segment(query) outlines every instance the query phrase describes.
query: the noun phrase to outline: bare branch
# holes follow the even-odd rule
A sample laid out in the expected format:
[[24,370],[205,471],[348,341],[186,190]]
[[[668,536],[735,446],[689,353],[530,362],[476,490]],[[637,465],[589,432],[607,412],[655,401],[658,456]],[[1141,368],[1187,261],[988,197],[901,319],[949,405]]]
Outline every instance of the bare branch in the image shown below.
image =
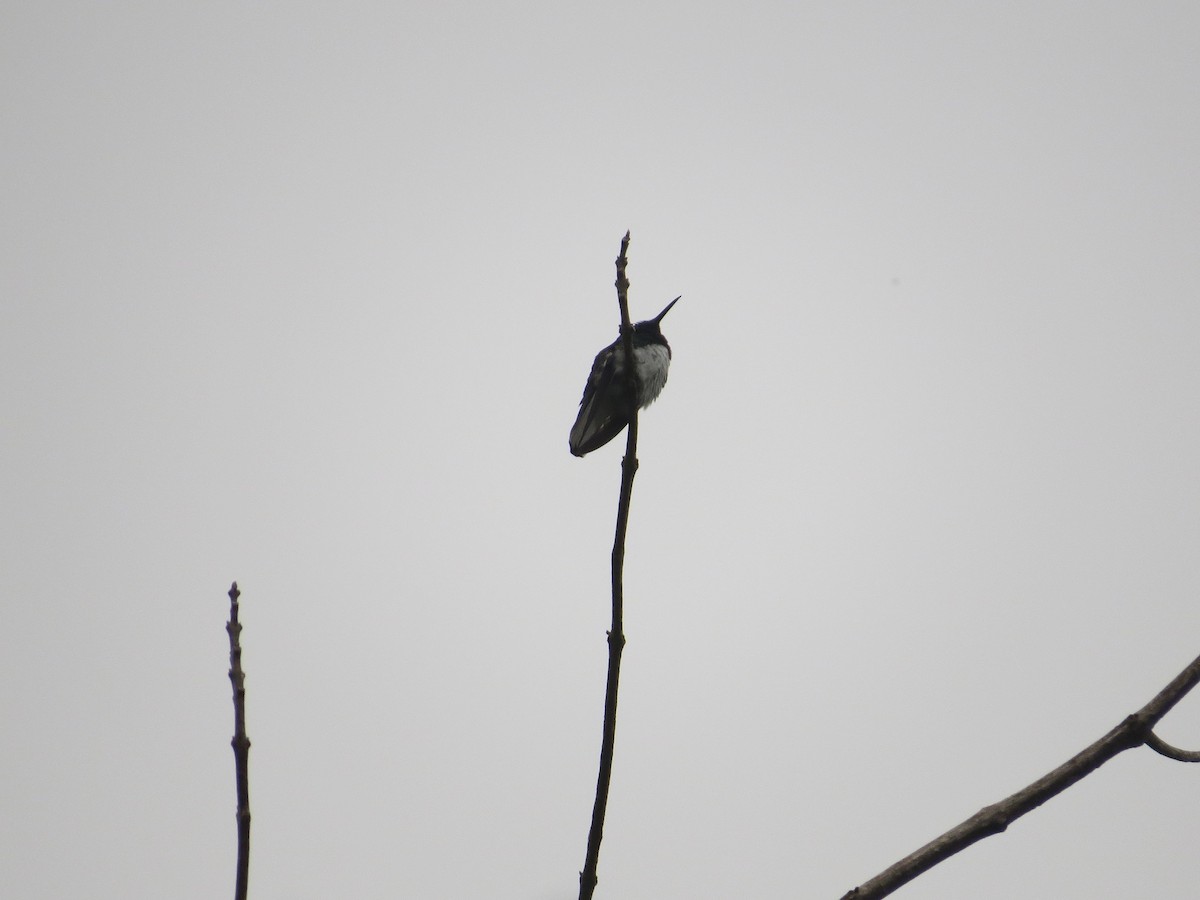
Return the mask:
[[235,900],[246,900],[248,888],[248,872],[251,817],[248,794],[248,758],[250,745],[245,726],[245,680],[241,662],[240,632],[242,627],[238,620],[240,592],[235,581],[228,593],[230,600],[230,618],[226,626],[230,643],[230,664],[229,677],[232,685],[235,716],[235,730],[232,744],[235,760],[237,807],[236,816],[238,833],[235,893]]
[[867,882],[846,893],[841,900],[873,900],[887,896],[924,872],[979,840],[1005,830],[1009,824],[1063,791],[1121,752],[1145,744],[1174,759],[1200,762],[1200,755],[1170,747],[1153,735],[1152,729],[1200,680],[1200,658],[1197,658],[1139,712],[1129,716],[1102,738],[1060,766],[1022,790],[991,806],[986,807],[962,823],[893,865]]
[[1184,762],[1200,762],[1200,751],[1190,751],[1175,747],[1162,739],[1152,731],[1147,734],[1145,743],[1149,747],[1162,755],[1174,760]]
[[[633,480],[638,467],[636,452],[638,425],[637,403],[633,402],[627,430],[627,447],[622,462],[622,477],[612,557],[612,623],[607,638],[609,650],[600,764],[584,869],[580,873],[579,900],[591,900],[598,879],[597,870],[613,762],[620,663],[625,641],[623,630],[623,564]],[[617,274],[616,285],[620,310],[625,370],[631,378],[635,377],[631,324],[628,307],[627,251],[631,236],[628,231],[622,240],[616,264]]]

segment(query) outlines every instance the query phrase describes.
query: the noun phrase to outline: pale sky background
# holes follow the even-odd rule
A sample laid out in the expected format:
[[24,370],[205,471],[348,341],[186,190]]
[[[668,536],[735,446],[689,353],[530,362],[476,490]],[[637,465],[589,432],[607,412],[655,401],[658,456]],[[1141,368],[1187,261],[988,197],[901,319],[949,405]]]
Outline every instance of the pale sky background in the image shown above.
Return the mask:
[[[664,324],[675,355],[668,388],[643,417],[627,566],[626,636],[616,763],[597,900],[834,898],[979,809],[1044,774],[1136,710],[1200,652],[1200,303],[1200,6],[1183,3],[262,3],[9,3],[0,17],[0,504],[0,896],[20,900],[231,896],[235,835],[225,591],[242,586],[253,807],[253,899],[569,900],[577,892],[597,767],[609,613],[608,564],[623,439],[579,461],[566,439],[593,354],[617,335],[612,259],[629,227],[634,318],[684,295]],[[1194,897],[1200,892],[1200,771],[1142,750],[1125,754],[1038,811],[901,890],[905,900]],[[1168,741],[1200,747],[1200,698],[1190,697],[1161,726]]]

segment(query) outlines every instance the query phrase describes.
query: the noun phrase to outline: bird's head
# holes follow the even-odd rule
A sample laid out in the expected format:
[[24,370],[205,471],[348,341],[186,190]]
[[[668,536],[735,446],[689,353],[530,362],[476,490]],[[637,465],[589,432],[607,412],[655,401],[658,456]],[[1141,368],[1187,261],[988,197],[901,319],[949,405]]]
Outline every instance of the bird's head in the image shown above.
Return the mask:
[[649,334],[661,336],[661,329],[660,325],[661,321],[670,310],[681,297],[676,297],[655,317],[652,319],[636,323],[633,327],[635,333]]

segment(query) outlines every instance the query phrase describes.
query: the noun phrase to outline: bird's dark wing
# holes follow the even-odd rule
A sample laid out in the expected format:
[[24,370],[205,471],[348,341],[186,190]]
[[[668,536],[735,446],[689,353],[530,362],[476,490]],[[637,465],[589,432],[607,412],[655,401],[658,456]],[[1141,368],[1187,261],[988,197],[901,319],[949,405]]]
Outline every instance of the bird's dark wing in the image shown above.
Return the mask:
[[596,357],[581,400],[579,413],[570,433],[570,450],[573,455],[581,457],[609,442],[626,427],[636,403],[632,384],[620,375],[616,353],[612,352],[618,346],[619,340],[601,351]]

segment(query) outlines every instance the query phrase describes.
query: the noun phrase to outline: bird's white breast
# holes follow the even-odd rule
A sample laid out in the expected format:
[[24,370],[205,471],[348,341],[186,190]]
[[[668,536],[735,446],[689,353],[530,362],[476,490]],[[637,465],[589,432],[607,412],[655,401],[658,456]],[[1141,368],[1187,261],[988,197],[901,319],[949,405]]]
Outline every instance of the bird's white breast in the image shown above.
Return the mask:
[[634,349],[635,366],[642,388],[641,406],[645,407],[655,400],[661,392],[667,381],[670,356],[668,349],[660,344],[652,344]]

